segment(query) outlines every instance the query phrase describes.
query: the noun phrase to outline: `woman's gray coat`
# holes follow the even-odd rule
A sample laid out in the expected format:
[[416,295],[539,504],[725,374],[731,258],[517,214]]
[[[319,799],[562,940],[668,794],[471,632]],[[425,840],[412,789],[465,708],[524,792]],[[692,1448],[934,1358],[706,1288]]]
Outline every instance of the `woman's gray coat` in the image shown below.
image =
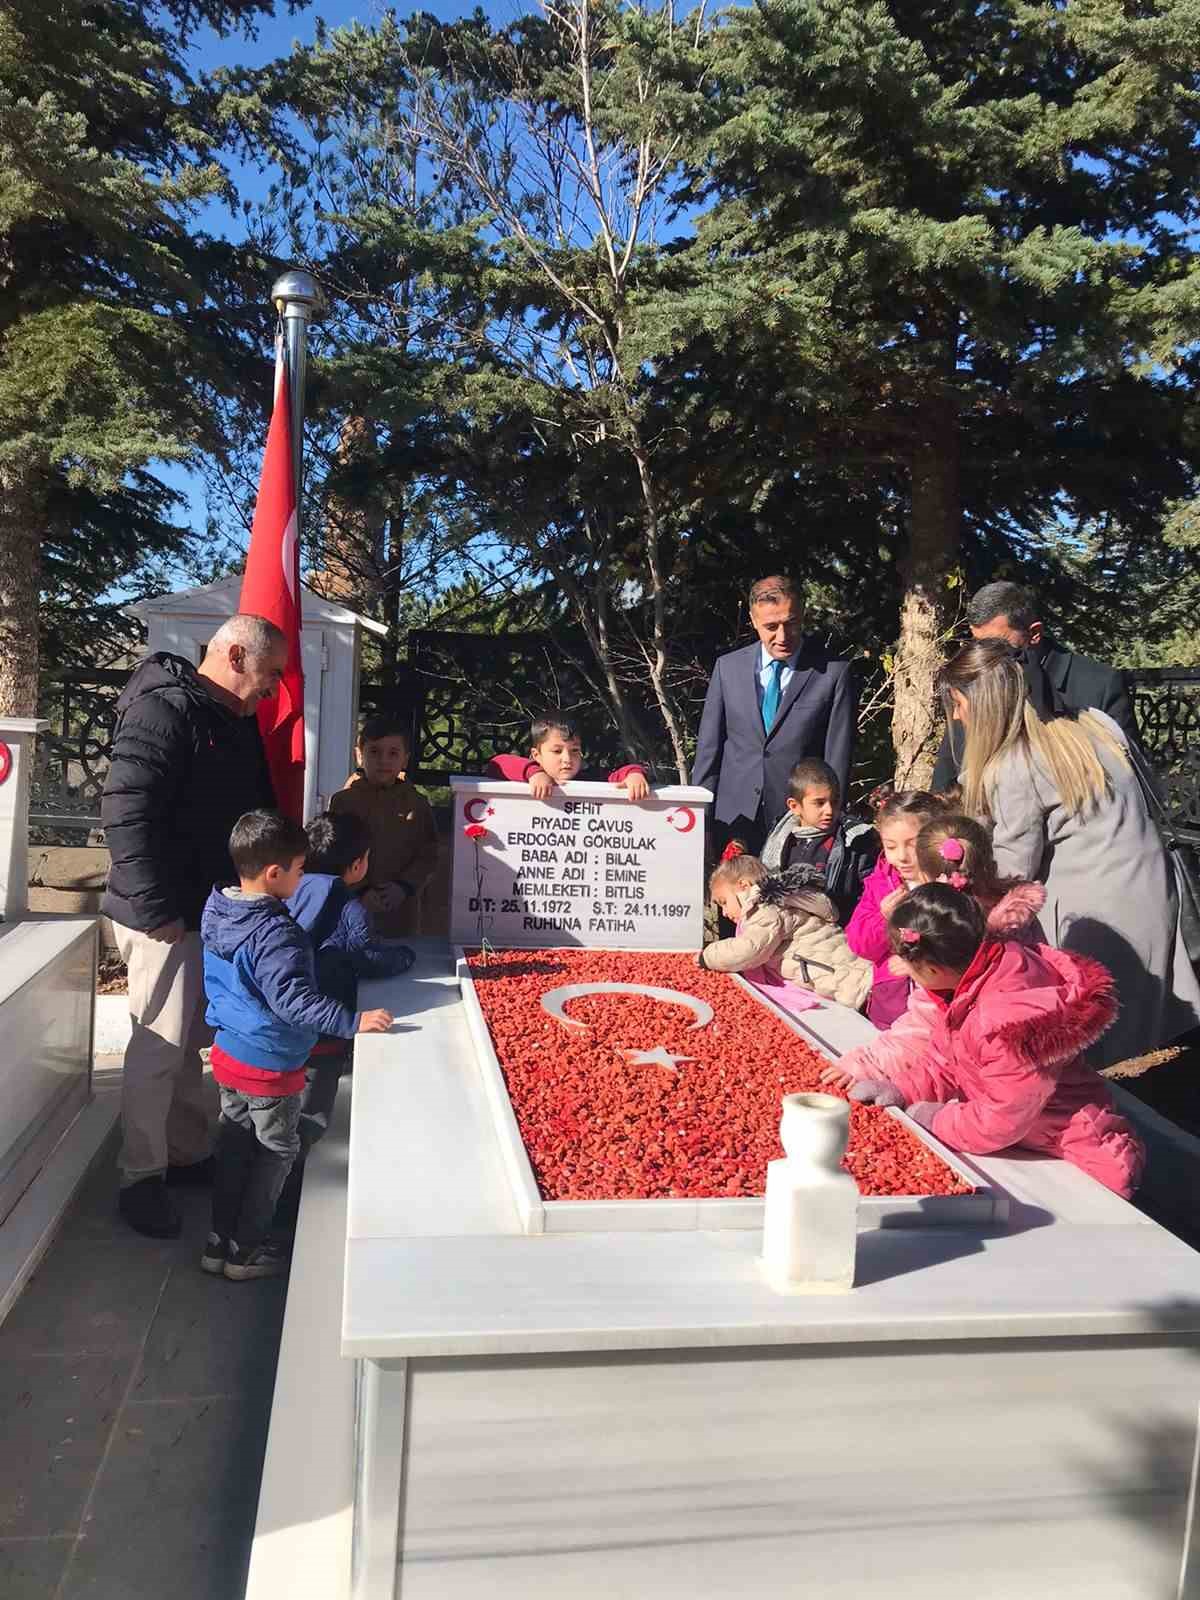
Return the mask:
[[[1102,747],[1096,749],[1109,778],[1110,790],[1093,813],[1074,817],[1065,810],[1052,777],[1041,764],[1023,752],[1013,752],[1001,762],[990,796],[995,857],[1000,875],[1036,879],[1045,884],[1047,899],[1040,918],[1050,944],[1100,960],[1116,977],[1120,1013],[1116,1022],[1088,1055],[1100,1067],[1152,1050],[1200,1023],[1200,984],[1180,937],[1172,869],[1148,811],[1135,773]],[[1117,724],[1101,712],[1093,713],[1119,741],[1125,740]]]

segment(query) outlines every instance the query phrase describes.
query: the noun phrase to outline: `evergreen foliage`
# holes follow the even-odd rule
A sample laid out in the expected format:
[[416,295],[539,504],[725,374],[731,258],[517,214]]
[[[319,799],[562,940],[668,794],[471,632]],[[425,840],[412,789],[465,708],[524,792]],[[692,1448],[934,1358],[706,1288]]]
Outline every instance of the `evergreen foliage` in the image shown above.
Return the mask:
[[[424,16],[328,36],[313,63],[321,85],[354,83],[325,158],[357,178],[324,213],[323,269],[351,307],[332,364],[365,414],[386,422],[397,483],[411,471],[489,531],[527,580],[549,580],[589,637],[632,743],[674,755],[672,720],[691,722],[710,655],[745,622],[738,592],[756,571],[788,565],[805,581],[818,624],[894,673],[896,772],[910,782],[926,774],[937,737],[931,689],[963,590],[1002,573],[1034,583],[1067,641],[1111,657],[1123,626],[1131,659],[1148,611],[1162,611],[1164,637],[1188,628],[1177,601],[1196,579],[1196,553],[1163,545],[1164,522],[1196,489],[1195,342],[1200,295],[1191,231],[1198,195],[1196,0],[1162,0],[1132,13],[1118,0],[1033,5],[786,0],[678,19],[670,9],[568,0],[498,29],[479,18],[445,27]],[[669,611],[665,660],[654,675],[654,594]],[[405,152],[404,192],[362,180]]]
[[[497,28],[480,14],[447,26],[424,14],[331,31],[262,73],[190,74],[187,43],[196,26],[252,27],[255,0],[67,3],[52,17],[19,0],[0,19],[0,666],[0,704],[28,691],[29,529],[46,531],[44,588],[75,606],[143,558],[178,548],[169,499],[147,462],[203,458],[239,524],[256,483],[268,314],[259,302],[279,255],[301,260],[324,279],[333,310],[314,332],[309,401],[309,560],[338,592],[401,626],[436,612],[441,588],[485,626],[513,607],[582,630],[623,740],[664,767],[683,768],[711,656],[745,628],[744,587],[757,572],[789,567],[805,584],[813,630],[867,660],[877,708],[894,701],[895,771],[910,782],[926,773],[936,736],[930,689],[964,592],[999,574],[1031,582],[1061,637],[1077,648],[1128,663],[1196,658],[1199,275],[1194,239],[1200,182],[1200,0],[984,0],[779,0],[678,17],[670,6],[559,0]],[[222,162],[239,141],[277,164],[278,183],[244,247],[205,234],[204,203],[232,193]]]
[[[775,0],[729,11],[711,31],[702,64],[687,50],[676,69],[680,85],[694,86],[681,199],[698,213],[695,239],[680,253],[675,338],[681,383],[737,368],[745,392],[769,397],[786,463],[839,458],[865,483],[897,482],[907,537],[894,548],[902,585],[896,731],[898,780],[924,776],[935,738],[930,690],[948,619],[951,580],[964,559],[972,582],[1015,568],[1057,594],[1065,610],[1111,627],[1111,607],[1134,573],[1145,585],[1169,500],[1188,493],[1197,469],[1194,397],[1200,278],[1192,231],[1200,192],[1200,107],[1196,0],[1165,0],[1132,8],[1120,0],[911,4],[908,0]],[[762,444],[762,408],[727,406],[725,429],[748,455]]]
[[[173,498],[146,469],[149,462],[192,459],[222,450],[215,401],[254,380],[264,389],[261,354],[269,313],[261,302],[271,263],[204,232],[200,218],[205,201],[234,198],[221,155],[238,139],[282,157],[282,85],[273,73],[194,76],[188,47],[197,29],[250,29],[270,0],[64,0],[54,7],[9,0],[0,14],[0,709],[30,713],[36,704],[38,600],[42,591],[59,626],[74,601],[127,574],[144,559],[178,550],[185,533],[172,523]],[[55,652],[68,650],[72,641],[60,634]]]

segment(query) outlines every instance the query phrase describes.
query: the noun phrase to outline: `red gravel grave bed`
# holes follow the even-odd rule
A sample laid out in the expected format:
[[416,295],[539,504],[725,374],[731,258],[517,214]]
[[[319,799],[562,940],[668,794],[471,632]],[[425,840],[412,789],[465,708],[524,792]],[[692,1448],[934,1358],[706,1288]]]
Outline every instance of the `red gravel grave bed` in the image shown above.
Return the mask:
[[[516,1118],[543,1200],[753,1197],[763,1194],[766,1163],[783,1154],[778,1139],[781,1094],[822,1089],[817,1076],[827,1061],[730,978],[700,969],[687,954],[558,949],[546,951],[467,952],[473,982],[504,1076]],[[974,1192],[939,1157],[882,1108],[853,1105],[846,1165],[864,1195],[954,1195]],[[695,1016],[687,1006],[627,995],[585,995],[567,1003],[566,1012],[588,1029],[566,1027],[542,1009],[541,997],[554,987],[587,982],[626,982],[675,988],[711,1004],[714,1022],[692,1031]],[[675,1066],[632,1065],[622,1052],[659,1048],[696,1059]]]

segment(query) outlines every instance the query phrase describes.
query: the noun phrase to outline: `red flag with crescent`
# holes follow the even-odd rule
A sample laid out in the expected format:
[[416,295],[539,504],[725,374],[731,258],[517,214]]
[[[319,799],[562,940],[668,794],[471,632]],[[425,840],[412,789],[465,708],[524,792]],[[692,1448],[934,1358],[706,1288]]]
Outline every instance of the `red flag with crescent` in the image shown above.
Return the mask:
[[301,612],[297,510],[292,467],[292,422],[283,341],[277,341],[273,408],[261,470],[259,488],[239,605],[240,612],[262,616],[280,628],[290,642],[288,660],[278,694],[260,703],[257,714],[278,807],[297,821],[303,820],[305,754],[304,685],[301,656]]

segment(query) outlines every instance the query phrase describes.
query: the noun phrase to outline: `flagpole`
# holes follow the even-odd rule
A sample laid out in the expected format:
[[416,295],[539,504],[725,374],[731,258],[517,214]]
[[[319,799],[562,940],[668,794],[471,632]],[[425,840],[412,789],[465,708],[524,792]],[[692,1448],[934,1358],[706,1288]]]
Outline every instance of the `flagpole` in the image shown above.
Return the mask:
[[285,352],[288,377],[292,443],[292,467],[298,526],[303,527],[301,492],[303,454],[303,428],[308,324],[325,310],[324,295],[316,279],[304,270],[290,269],[276,280],[271,289],[271,299],[284,323]]

